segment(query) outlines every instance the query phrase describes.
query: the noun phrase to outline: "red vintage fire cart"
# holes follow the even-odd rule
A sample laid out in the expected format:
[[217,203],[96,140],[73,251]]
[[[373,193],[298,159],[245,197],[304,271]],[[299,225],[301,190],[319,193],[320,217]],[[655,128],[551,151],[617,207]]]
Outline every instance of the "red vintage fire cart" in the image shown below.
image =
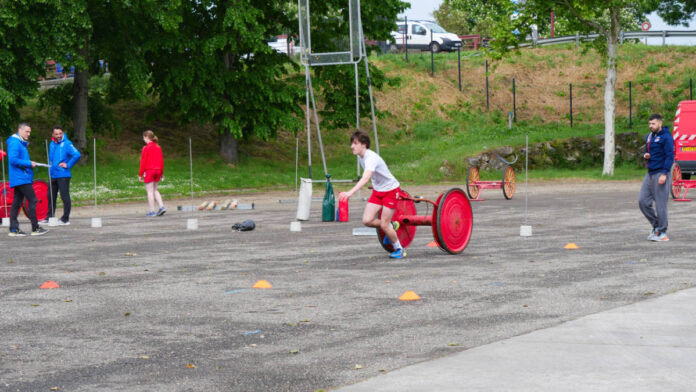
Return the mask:
[[[49,188],[48,183],[42,180],[35,180],[32,185],[37,197],[36,215],[38,220],[44,220],[48,215],[49,210],[48,195]],[[9,218],[10,210],[14,197],[13,189],[9,187],[9,182],[0,181],[0,219]],[[26,200],[22,208],[24,212],[28,217],[28,208],[29,204]],[[0,160],[4,160],[5,154],[4,152],[0,152]]]

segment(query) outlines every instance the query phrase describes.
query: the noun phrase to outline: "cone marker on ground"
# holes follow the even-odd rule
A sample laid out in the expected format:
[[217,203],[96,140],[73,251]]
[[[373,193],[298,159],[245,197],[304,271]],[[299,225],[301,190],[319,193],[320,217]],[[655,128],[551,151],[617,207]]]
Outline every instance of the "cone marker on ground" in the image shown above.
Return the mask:
[[263,289],[272,288],[272,286],[268,281],[264,280],[258,280],[252,287],[252,288],[259,289]]
[[579,249],[579,248],[575,243],[571,242],[570,242],[564,246],[564,249]]
[[409,301],[420,300],[421,298],[418,294],[413,291],[408,291],[404,292],[398,299],[402,301]]
[[428,246],[426,247],[438,247],[438,245],[436,241],[432,241],[426,245]]
[[60,288],[60,285],[53,281],[45,281],[40,287],[40,289],[51,289]]

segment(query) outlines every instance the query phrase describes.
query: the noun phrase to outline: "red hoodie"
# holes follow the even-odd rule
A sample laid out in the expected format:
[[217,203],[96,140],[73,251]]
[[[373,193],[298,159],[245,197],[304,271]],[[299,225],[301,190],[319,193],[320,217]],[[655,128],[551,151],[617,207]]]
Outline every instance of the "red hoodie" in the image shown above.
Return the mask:
[[141,178],[146,170],[159,170],[163,173],[164,162],[163,161],[163,156],[161,148],[158,144],[154,142],[150,142],[144,146],[142,150],[140,167],[139,174]]

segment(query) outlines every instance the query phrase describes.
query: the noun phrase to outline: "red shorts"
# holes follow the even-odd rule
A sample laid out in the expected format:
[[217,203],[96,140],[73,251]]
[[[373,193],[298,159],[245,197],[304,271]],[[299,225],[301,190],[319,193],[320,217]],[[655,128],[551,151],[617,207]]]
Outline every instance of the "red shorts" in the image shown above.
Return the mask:
[[384,192],[381,192],[373,190],[368,202],[392,209],[396,209],[396,205],[398,200],[398,195],[400,191],[400,186],[392,190]]
[[143,175],[143,179],[144,183],[159,182],[162,176],[162,171],[158,170],[146,170]]

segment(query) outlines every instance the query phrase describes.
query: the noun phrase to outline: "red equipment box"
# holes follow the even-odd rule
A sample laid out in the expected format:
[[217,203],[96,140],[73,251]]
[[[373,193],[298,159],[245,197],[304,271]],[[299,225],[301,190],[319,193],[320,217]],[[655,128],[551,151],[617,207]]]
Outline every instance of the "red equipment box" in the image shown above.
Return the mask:
[[681,170],[681,177],[686,180],[690,179],[691,175],[696,173],[696,100],[691,101],[683,101],[679,103],[676,111],[673,128],[673,133],[675,152],[675,162]]

